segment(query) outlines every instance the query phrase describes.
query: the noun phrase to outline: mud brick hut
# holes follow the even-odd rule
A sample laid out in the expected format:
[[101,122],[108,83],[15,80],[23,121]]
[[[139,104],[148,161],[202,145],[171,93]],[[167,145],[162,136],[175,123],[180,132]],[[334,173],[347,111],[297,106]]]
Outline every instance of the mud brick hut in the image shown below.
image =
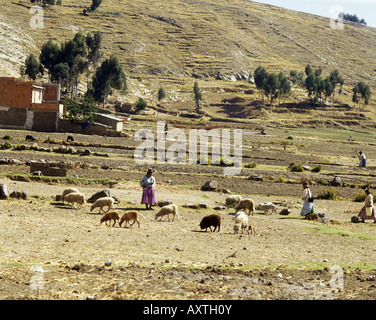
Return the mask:
[[104,114],[96,113],[96,118],[95,122],[103,124],[110,127],[112,130],[117,131],[119,132],[123,130],[123,126],[124,120],[113,116]]
[[0,128],[21,129],[50,132],[58,131],[59,119],[63,118],[65,113],[65,107],[60,100],[60,85],[56,84],[38,84],[31,82],[27,82],[21,79],[6,77],[0,77]]

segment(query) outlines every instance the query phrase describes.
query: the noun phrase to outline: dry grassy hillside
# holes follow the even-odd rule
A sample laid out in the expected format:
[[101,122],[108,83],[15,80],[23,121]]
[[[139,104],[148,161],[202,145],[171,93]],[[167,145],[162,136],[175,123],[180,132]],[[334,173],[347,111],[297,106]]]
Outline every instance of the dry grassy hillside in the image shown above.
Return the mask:
[[[181,0],[157,1],[138,0],[134,1],[122,0],[115,1],[105,0],[99,8],[99,12],[86,16],[82,14],[83,10],[91,5],[91,0],[76,1],[70,0],[63,0],[63,5],[45,8],[44,23],[46,27],[42,30],[32,30],[29,24],[31,17],[29,0],[15,0],[4,3],[0,15],[0,42],[7,44],[0,47],[0,75],[18,75],[20,65],[31,51],[38,54],[41,45],[48,39],[61,40],[70,39],[77,31],[92,32],[99,30],[103,33],[105,54],[116,53],[124,66],[130,80],[130,94],[134,96],[144,96],[150,100],[155,99],[155,91],[162,85],[173,93],[169,95],[170,101],[188,101],[191,97],[183,92],[190,92],[195,77],[202,79],[212,79],[216,76],[229,82],[231,91],[234,87],[231,80],[248,76],[257,66],[262,65],[269,71],[289,73],[290,70],[304,71],[304,67],[309,63],[315,68],[322,67],[324,76],[335,69],[339,69],[346,83],[344,102],[351,104],[350,89],[356,81],[363,80],[372,87],[376,77],[374,40],[376,36],[376,28],[346,24],[343,30],[330,29],[330,19],[249,1],[237,0],[219,1],[212,0],[202,1],[195,0],[185,1]],[[217,81],[213,84],[202,83],[203,87],[216,87],[215,93],[226,91],[223,84]],[[248,90],[243,88],[241,92]]]

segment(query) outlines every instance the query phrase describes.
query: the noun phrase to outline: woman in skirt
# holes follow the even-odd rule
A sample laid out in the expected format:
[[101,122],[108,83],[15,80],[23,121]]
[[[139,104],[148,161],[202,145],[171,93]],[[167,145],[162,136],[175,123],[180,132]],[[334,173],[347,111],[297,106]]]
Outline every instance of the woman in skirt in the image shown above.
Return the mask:
[[140,185],[143,189],[141,204],[145,204],[146,206],[146,210],[154,210],[151,206],[156,204],[156,200],[155,183],[155,178],[151,175],[153,174],[153,170],[152,169],[148,169],[147,173],[140,181]]
[[314,214],[314,207],[312,194],[309,188],[309,184],[308,182],[304,182],[303,185],[303,193],[302,200],[304,200],[303,208],[302,209],[300,215],[305,217],[305,219],[310,219],[310,215]]
[[[373,196],[370,191],[369,189],[365,190],[366,195],[364,205],[359,214],[358,217],[361,219],[360,222],[365,222],[365,219],[374,219],[374,223],[376,223],[376,211],[373,202]],[[365,208],[369,208],[369,212],[367,212],[367,209]]]

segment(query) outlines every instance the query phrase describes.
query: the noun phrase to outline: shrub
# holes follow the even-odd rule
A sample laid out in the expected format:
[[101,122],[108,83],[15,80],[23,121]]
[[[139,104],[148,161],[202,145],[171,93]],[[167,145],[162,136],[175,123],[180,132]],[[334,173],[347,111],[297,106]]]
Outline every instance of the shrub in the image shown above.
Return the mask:
[[10,140],[13,138],[8,134],[7,134],[3,136],[3,139],[6,140]]
[[0,145],[0,149],[1,149],[3,150],[12,148],[12,144],[8,141]]
[[234,165],[234,161],[229,159],[225,157],[220,157],[220,165],[223,166],[232,166]]
[[147,107],[147,103],[144,99],[140,97],[136,103],[135,108],[136,106],[136,109],[140,111],[141,110],[145,110]]
[[355,197],[354,202],[364,202],[366,195],[364,192],[360,192],[358,193],[357,193]]
[[316,166],[310,171],[315,172],[320,172],[322,168],[321,165],[318,165]]
[[336,200],[337,200],[337,197],[335,188],[328,188],[324,190],[316,197],[319,199]]
[[317,183],[321,185],[328,185],[329,183],[329,182],[322,178],[321,178],[317,180]]
[[287,180],[285,176],[281,175],[280,175],[277,180],[277,181],[281,183],[285,183]]
[[[366,196],[365,192],[361,192],[357,193],[355,197],[354,202],[364,202],[366,197]],[[371,193],[373,193],[372,190],[371,191],[370,189]],[[376,200],[376,199],[374,199],[374,203]]]
[[257,163],[255,162],[251,162],[249,163],[244,165],[245,168],[256,168],[257,167]]
[[302,172],[304,171],[304,167],[303,167],[302,163],[298,162],[300,163],[294,164],[293,164],[290,170],[293,172]]

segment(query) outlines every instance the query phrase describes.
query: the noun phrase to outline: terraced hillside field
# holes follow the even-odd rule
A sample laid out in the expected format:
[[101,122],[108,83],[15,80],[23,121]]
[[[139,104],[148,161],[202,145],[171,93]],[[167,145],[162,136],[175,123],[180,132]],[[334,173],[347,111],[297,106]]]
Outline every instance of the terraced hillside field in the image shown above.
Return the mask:
[[[50,133],[46,144],[46,133],[32,133],[38,140],[34,146],[24,141],[26,131],[5,131],[12,136],[11,143],[34,147],[21,151],[1,150],[1,158],[13,159],[10,164],[1,164],[1,183],[6,183],[10,191],[27,191],[28,200],[9,199],[0,201],[1,248],[1,299],[288,299],[373,299],[373,282],[368,280],[375,272],[375,252],[372,248],[376,238],[376,229],[369,219],[363,224],[352,224],[349,219],[360,211],[362,203],[353,201],[365,188],[374,186],[374,132],[292,128],[282,127],[267,130],[268,136],[243,134],[243,163],[256,162],[256,168],[243,168],[239,176],[223,176],[223,167],[214,166],[154,164],[158,200],[171,200],[179,206],[180,221],[155,220],[154,216],[158,209],[146,211],[140,201],[141,193],[138,182],[150,165],[136,165],[132,148],[138,145],[132,138],[115,138],[74,134],[75,142],[67,146],[65,133]],[[101,215],[90,213],[90,204],[85,204],[82,209],[75,209],[54,199],[68,186],[75,186],[88,197],[100,190],[107,189],[121,201],[114,206],[121,212],[136,208],[144,217],[140,217],[140,227],[110,227],[99,223]],[[256,230],[256,235],[234,234],[232,230],[234,209],[220,208],[227,194],[222,189],[254,199],[256,204],[279,200],[278,211],[288,207],[292,212],[288,216],[263,214],[259,209],[250,219]],[[27,160],[40,160],[75,163],[76,168],[68,170],[68,178],[30,176]],[[313,182],[312,190],[315,196],[315,210],[330,219],[330,224],[303,220],[299,215],[302,204],[300,198],[302,179]],[[200,231],[198,225],[203,216],[213,213],[219,214],[222,218],[221,231],[213,233]],[[344,269],[345,288],[339,292],[331,287],[331,268],[336,266]],[[321,165],[321,172],[292,172],[287,169],[291,162],[299,162],[311,168]],[[358,168],[355,152],[360,148],[368,155],[369,167],[365,169]],[[32,283],[36,268],[42,268],[44,285],[38,293]],[[128,129],[129,135],[146,126],[154,131],[155,123],[135,122]],[[218,181],[218,191],[201,191],[201,185],[210,180]],[[327,185],[336,176],[342,177],[344,187],[331,187]],[[78,153],[62,154],[55,151],[63,145],[75,149]],[[338,199],[318,199],[330,189]],[[208,208],[194,209],[184,205],[204,203]],[[88,156],[79,155],[86,148],[93,152]],[[261,176],[263,181],[248,180],[253,175]],[[283,138],[292,141],[284,151]],[[349,134],[356,140],[351,143],[347,141]]]

